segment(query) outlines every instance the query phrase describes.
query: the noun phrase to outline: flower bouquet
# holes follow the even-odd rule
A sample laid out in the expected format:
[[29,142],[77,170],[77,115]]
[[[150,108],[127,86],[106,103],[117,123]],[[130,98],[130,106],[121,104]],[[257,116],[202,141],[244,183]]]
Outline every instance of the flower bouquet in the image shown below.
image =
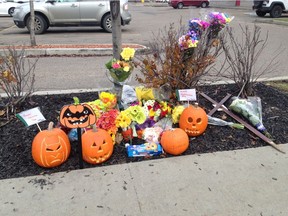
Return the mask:
[[109,73],[114,83],[122,84],[129,78],[134,67],[133,68],[133,64],[132,60],[134,56],[135,52],[136,51],[132,48],[124,48],[121,53],[120,56],[121,56],[120,59],[116,59],[114,58],[105,64],[106,67],[109,71]]

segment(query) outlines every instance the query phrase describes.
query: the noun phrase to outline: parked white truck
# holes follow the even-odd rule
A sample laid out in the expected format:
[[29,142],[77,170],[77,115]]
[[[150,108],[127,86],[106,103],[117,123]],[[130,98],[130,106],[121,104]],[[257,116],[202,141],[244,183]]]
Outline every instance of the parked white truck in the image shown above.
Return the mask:
[[265,1],[254,0],[253,3],[253,10],[257,10],[256,11],[257,16],[262,17],[264,17],[268,12],[272,18],[276,18],[281,17],[282,13],[287,13],[288,11],[288,0],[263,0]]

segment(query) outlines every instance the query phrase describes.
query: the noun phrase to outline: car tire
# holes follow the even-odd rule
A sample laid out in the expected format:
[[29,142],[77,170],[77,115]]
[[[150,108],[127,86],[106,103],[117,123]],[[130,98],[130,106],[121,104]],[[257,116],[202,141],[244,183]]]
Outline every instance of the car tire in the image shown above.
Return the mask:
[[102,19],[101,23],[101,27],[107,32],[111,33],[112,31],[112,19],[111,14],[106,14]]
[[[45,33],[48,28],[48,25],[45,19],[40,15],[35,14],[35,34],[41,34]],[[27,20],[26,25],[27,28],[30,33],[30,16]]]
[[13,8],[9,8],[8,13],[12,18],[15,8],[16,7],[11,7]]
[[181,2],[177,4],[177,7],[178,9],[182,9],[184,7],[183,2],[182,4]]
[[208,3],[206,2],[202,2],[200,6],[202,8],[207,8],[208,7]]
[[256,10],[256,15],[260,17],[264,17],[266,14],[267,13],[262,11]]
[[277,18],[281,17],[283,9],[282,8],[280,5],[276,5],[271,9],[270,14],[270,16],[273,18]]

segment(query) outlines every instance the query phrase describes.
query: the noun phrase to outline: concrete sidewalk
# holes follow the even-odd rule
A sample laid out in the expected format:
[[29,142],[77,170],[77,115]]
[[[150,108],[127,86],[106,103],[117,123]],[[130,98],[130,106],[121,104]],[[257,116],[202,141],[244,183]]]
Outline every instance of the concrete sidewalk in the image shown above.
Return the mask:
[[[272,216],[288,215],[287,201],[288,195],[288,154],[283,154],[269,146],[260,148],[196,155],[184,156],[118,165],[107,166],[41,176],[34,176],[23,178],[0,180],[1,201],[0,216],[30,216],[34,215],[49,216],[67,215],[71,216],[98,215],[124,215],[129,216],[150,215],[225,216],[240,216],[249,215]],[[282,149],[288,152],[288,145],[281,145]]]

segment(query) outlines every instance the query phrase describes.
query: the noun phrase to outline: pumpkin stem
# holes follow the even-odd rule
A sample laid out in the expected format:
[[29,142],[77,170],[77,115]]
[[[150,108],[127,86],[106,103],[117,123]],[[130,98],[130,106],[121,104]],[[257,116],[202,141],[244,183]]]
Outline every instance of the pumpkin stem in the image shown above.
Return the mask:
[[80,101],[78,97],[73,97],[74,103],[74,105],[76,105],[80,104]]
[[93,123],[92,128],[93,132],[97,132],[98,131],[95,123],[94,125]]
[[51,131],[53,129],[54,123],[53,122],[49,122],[48,127],[48,129],[46,130]]

